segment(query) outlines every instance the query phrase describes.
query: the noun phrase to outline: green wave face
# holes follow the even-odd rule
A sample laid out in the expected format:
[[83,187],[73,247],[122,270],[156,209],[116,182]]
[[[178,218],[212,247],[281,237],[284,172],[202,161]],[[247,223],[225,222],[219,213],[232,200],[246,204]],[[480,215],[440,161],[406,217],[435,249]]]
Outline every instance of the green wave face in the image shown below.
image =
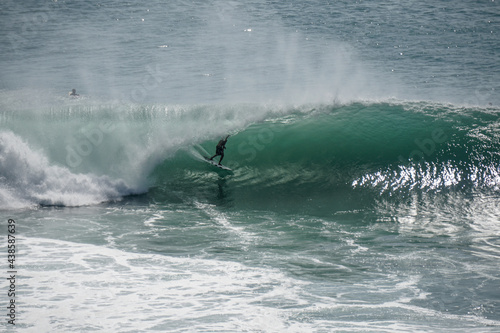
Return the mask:
[[[358,104],[343,106],[317,106],[279,116],[273,116],[249,126],[232,135],[228,142],[223,163],[233,169],[232,173],[221,172],[194,158],[191,149],[179,150],[174,157],[163,162],[153,173],[156,183],[153,195],[166,195],[176,199],[197,198],[223,204],[259,208],[326,211],[335,211],[335,206],[357,209],[383,197],[401,201],[416,193],[437,193],[445,191],[497,191],[500,182],[499,129],[498,115],[495,110],[475,109],[419,103],[380,103]],[[216,140],[202,141],[200,146],[211,155],[215,152]]]

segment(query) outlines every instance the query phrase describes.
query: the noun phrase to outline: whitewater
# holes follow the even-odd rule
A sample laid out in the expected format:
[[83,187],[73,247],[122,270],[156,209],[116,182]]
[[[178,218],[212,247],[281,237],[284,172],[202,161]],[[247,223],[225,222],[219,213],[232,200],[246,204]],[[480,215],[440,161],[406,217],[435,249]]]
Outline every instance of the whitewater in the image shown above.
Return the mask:
[[[56,1],[1,2],[0,13],[0,206],[4,259],[0,267],[6,278],[1,285],[2,330],[26,332],[338,332],[497,332],[500,326],[498,283],[500,279],[500,127],[499,6],[497,1],[452,4],[444,0],[430,3],[297,1],[291,3],[267,1],[152,2],[148,3],[91,2]],[[221,170],[203,161],[214,153],[217,141],[230,134],[222,163],[232,170]],[[67,95],[74,88],[79,96]]]

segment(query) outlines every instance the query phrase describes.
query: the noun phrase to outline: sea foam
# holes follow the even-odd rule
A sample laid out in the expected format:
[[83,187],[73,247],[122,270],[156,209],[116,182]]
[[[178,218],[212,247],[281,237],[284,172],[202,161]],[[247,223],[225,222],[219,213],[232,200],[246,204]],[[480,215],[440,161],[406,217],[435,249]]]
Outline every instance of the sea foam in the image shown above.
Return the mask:
[[38,205],[52,205],[77,206],[94,204],[105,201],[116,200],[127,194],[133,193],[133,189],[128,186],[123,180],[111,178],[107,176],[98,176],[91,174],[73,173],[66,167],[50,164],[42,151],[33,150],[28,144],[15,134],[11,132],[0,132],[0,168],[2,172],[0,179],[0,209],[19,208]]

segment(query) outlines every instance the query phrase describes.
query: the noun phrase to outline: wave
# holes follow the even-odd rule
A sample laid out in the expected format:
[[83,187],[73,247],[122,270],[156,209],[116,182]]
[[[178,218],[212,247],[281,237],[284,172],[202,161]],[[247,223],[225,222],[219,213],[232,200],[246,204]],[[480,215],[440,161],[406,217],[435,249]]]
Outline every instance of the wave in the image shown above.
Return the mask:
[[[91,99],[59,100],[43,97],[43,101],[31,101],[27,104],[11,103],[12,99],[3,98],[0,108],[0,207],[7,209],[37,205],[77,206],[117,200],[130,194],[147,193],[154,201],[216,198],[233,204],[264,203],[270,205],[282,202],[303,204],[313,200],[327,207],[340,198],[350,198],[357,193],[369,196],[386,196],[403,197],[411,192],[478,189],[497,191],[500,183],[500,128],[497,108],[447,105],[418,101],[371,101],[342,104],[285,105],[247,104],[213,105],[179,105],[103,102]],[[226,175],[201,160],[201,155],[212,153],[219,138],[231,133],[223,162],[234,171]]]
[[[160,191],[172,192],[208,198],[215,192],[218,198],[228,198],[239,205],[250,202],[273,206],[314,204],[330,209],[335,202],[341,202],[340,206],[345,206],[347,202],[383,196],[387,197],[404,198],[413,193],[438,193],[444,191],[474,191],[485,190],[497,192],[500,184],[500,126],[497,109],[462,107],[416,102],[374,102],[343,105],[319,105],[292,109],[285,115],[271,116],[240,131],[229,139],[223,163],[235,170],[232,174],[226,175],[197,160],[191,148],[178,151],[174,158],[165,161],[153,173]],[[200,144],[204,150],[213,151],[217,141],[210,140]]]

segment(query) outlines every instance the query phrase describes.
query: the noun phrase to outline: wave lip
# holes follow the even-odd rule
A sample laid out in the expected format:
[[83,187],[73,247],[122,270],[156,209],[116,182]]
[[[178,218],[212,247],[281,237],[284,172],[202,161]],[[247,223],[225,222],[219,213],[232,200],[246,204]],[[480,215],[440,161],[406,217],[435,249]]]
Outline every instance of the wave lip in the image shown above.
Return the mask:
[[48,160],[41,152],[32,150],[28,144],[12,132],[0,132],[0,168],[2,172],[0,179],[0,209],[14,209],[40,205],[69,206],[78,206],[95,204],[107,201],[118,200],[125,195],[135,192],[122,180],[115,180],[105,176],[99,176],[91,174],[80,174],[72,173],[66,168],[55,165],[50,165]]

